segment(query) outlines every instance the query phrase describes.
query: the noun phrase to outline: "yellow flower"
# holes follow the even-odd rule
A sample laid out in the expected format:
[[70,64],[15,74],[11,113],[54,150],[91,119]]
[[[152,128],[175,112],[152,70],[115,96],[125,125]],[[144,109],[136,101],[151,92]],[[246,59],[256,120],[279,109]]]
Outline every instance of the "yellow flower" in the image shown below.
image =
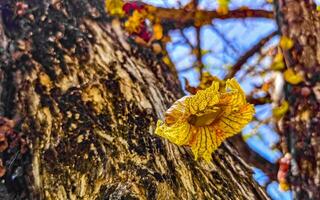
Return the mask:
[[132,15],[128,19],[125,23],[125,27],[128,32],[131,33],[136,33],[140,32],[141,24],[144,21],[147,14],[145,11],[141,11],[135,10]]
[[280,106],[273,108],[272,113],[273,111],[273,116],[277,119],[279,119],[283,117],[288,110],[289,108],[289,104],[288,102],[284,100]]
[[219,6],[224,6],[228,7],[228,6],[230,2],[230,0],[219,0],[217,1]]
[[105,6],[106,10],[109,14],[113,16],[116,15],[120,16],[120,17],[124,16],[125,13],[124,12],[122,8],[123,6],[123,2],[120,0],[106,0],[105,2]]
[[278,52],[280,53],[277,53],[273,60],[273,62],[271,66],[271,69],[275,70],[278,71],[276,70],[281,70],[285,68],[285,65],[283,61],[283,57],[282,53]]
[[218,5],[217,12],[222,15],[224,15],[228,13],[229,9],[228,7],[229,7],[230,0],[218,0]]
[[288,181],[282,180],[280,181],[279,182],[279,188],[281,191],[285,191],[284,192],[289,190],[290,188],[289,184],[286,182]]
[[250,122],[255,111],[253,105],[247,103],[244,93],[237,81],[233,79],[225,81],[213,81],[211,86],[206,89],[198,91],[195,95],[183,97],[174,103],[166,112],[164,122],[159,119],[155,133],[158,135],[167,139],[171,142],[180,145],[184,145],[191,146],[191,149],[196,159],[203,157],[208,163],[211,159],[211,153],[217,149],[225,139],[238,133],[246,124]]
[[289,83],[293,85],[299,84],[299,83],[303,82],[303,77],[299,74],[297,74],[290,68],[288,69],[284,72],[284,79]]
[[171,66],[173,65],[168,55],[164,55],[166,56],[162,57],[162,60],[166,65]]
[[160,40],[163,36],[163,28],[161,24],[156,24],[154,25],[153,26],[153,33],[154,37],[156,40]]
[[292,48],[294,44],[293,40],[285,36],[282,36],[280,40],[280,47],[285,50],[288,50]]

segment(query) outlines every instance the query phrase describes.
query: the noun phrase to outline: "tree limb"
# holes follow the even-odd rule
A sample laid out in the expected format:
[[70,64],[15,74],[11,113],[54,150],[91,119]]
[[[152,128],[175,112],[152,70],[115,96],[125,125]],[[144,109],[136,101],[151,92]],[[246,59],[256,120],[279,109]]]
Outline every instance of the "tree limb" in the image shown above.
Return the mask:
[[179,25],[194,24],[195,20],[196,20],[194,16],[196,16],[202,19],[203,20],[201,24],[201,25],[210,24],[213,19],[218,19],[241,18],[264,18],[273,19],[274,16],[272,11],[263,10],[259,9],[255,10],[251,9],[245,9],[241,8],[239,9],[231,10],[226,14],[221,14],[214,10],[214,11],[199,10],[193,11],[187,11],[183,9],[161,8],[157,8],[155,12],[153,13],[155,17],[161,20],[165,20],[172,21]]
[[275,31],[270,34],[262,39],[255,45],[253,47],[240,57],[240,58],[231,69],[226,77],[226,79],[234,77],[235,75],[247,61],[250,57],[251,57],[258,51],[273,37],[278,34],[277,31]]
[[254,166],[260,169],[272,180],[277,180],[277,173],[278,169],[277,164],[273,164],[269,162],[262,157],[257,153],[251,149],[249,147],[243,140],[241,136],[241,134],[238,134],[233,137],[229,139],[233,146],[238,152],[240,154],[241,158],[245,160],[245,162],[251,166]]

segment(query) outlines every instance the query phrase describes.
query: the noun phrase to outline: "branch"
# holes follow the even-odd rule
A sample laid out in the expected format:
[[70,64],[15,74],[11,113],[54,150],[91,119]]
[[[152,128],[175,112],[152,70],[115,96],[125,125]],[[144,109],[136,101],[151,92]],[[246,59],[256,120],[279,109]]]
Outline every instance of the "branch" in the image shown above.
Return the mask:
[[233,147],[237,150],[240,155],[241,158],[248,164],[252,166],[256,167],[260,169],[272,180],[277,180],[277,173],[278,169],[277,164],[273,164],[269,162],[262,157],[251,149],[249,147],[243,140],[241,136],[241,134],[238,134],[233,137],[229,139]]
[[201,46],[200,42],[201,44],[201,39],[200,35],[201,27],[196,27],[197,33],[196,32],[197,36],[197,63],[199,68],[200,80],[202,80],[203,71],[204,65],[203,67],[202,57]]
[[155,17],[161,20],[173,21],[176,24],[181,25],[194,24],[195,20],[195,16],[197,16],[203,20],[202,24],[201,25],[207,24],[211,24],[212,20],[215,19],[219,19],[242,18],[264,18],[273,19],[274,15],[272,11],[263,10],[259,9],[255,10],[251,9],[244,9],[242,8],[234,10],[230,10],[228,13],[224,14],[219,13],[216,11],[197,10],[193,11],[187,11],[183,9],[160,8],[157,8],[154,13],[153,13]]
[[236,54],[239,55],[239,51],[237,49],[233,44],[233,43],[226,38],[226,35],[225,35],[219,31],[216,27],[212,26],[211,28],[222,40],[226,45],[228,47]]
[[270,34],[262,39],[248,51],[240,57],[240,58],[235,64],[229,72],[229,73],[226,77],[226,79],[234,77],[235,75],[247,61],[250,57],[251,57],[257,52],[273,37],[279,33],[276,31],[275,31]]
[[268,96],[257,98],[253,98],[253,96],[251,95],[247,95],[247,97],[246,97],[248,102],[251,104],[258,105],[262,105],[267,103],[271,103],[271,99],[270,101],[271,98],[269,94],[266,95]]

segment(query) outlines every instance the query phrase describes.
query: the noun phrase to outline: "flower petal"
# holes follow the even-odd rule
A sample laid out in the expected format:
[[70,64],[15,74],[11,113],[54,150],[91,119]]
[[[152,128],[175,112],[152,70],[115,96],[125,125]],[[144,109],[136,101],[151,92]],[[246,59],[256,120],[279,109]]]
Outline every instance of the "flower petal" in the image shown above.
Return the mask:
[[217,141],[215,132],[212,127],[206,126],[202,127],[198,127],[197,134],[193,137],[195,137],[190,144],[191,148],[196,160],[200,157],[202,157],[208,162],[212,161],[211,160],[211,155],[220,145],[222,143]]
[[111,15],[117,15],[121,17],[124,16],[124,12],[122,8],[123,6],[123,2],[121,1],[114,1],[106,0],[105,3],[105,7],[107,12]]
[[209,106],[209,107],[214,105],[218,103],[219,101],[219,92],[218,94],[219,86],[219,82],[213,82],[211,86],[208,88],[207,89],[198,91],[197,93],[186,100],[186,104],[187,108],[189,108],[191,114],[195,115],[196,114],[203,111]]
[[191,136],[191,125],[185,121],[182,121],[180,120],[173,124],[174,125],[169,126],[164,123],[160,120],[158,120],[157,127],[154,133],[162,137],[166,138],[171,142],[178,145],[187,145],[190,140]]
[[183,120],[183,118],[186,122],[187,120],[186,118],[190,116],[190,114],[187,110],[186,105],[186,99],[191,97],[187,96],[186,96],[176,101],[165,113],[165,123],[168,125],[170,125],[174,123],[178,120]]
[[226,89],[227,91],[230,90],[230,92],[236,92],[233,94],[236,94],[236,98],[233,98],[237,101],[237,105],[242,105],[246,103],[246,97],[245,93],[242,89],[240,85],[236,80],[237,79],[233,78],[231,79],[226,81]]
[[289,83],[293,85],[299,84],[299,83],[303,82],[304,79],[303,78],[301,75],[302,74],[298,74],[293,71],[294,70],[290,68],[288,69],[284,72],[284,79]]
[[232,112],[226,115],[226,114],[222,116],[219,120],[215,122],[213,126],[217,129],[221,130],[224,134],[221,136],[223,140],[234,135],[238,133],[251,121],[255,111],[254,106],[250,104],[246,104],[242,106],[241,106],[239,110],[237,111]]

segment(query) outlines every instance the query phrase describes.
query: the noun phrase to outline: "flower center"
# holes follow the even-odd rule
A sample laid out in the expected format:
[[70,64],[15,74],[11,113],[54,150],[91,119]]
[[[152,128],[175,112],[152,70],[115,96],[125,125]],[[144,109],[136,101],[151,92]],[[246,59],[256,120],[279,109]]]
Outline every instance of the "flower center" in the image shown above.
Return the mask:
[[196,116],[198,115],[191,115],[188,121],[191,124],[198,127],[207,126],[211,124],[218,119],[221,115],[223,111],[223,109],[219,107],[219,108],[207,112],[202,114],[203,115]]

